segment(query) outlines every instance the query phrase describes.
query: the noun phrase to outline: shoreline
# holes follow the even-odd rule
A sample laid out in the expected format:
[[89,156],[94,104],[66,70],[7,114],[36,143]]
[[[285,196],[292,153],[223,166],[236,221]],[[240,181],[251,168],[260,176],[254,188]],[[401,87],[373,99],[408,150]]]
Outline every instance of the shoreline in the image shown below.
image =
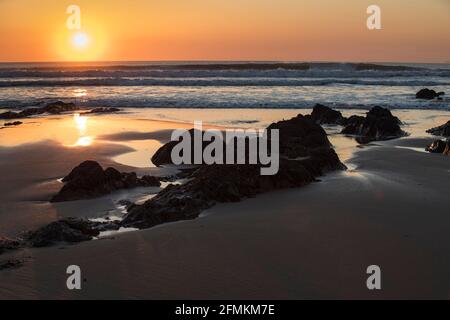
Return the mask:
[[[29,249],[3,254],[0,259],[25,259],[24,265],[16,269],[0,271],[0,296],[6,299],[19,298],[139,298],[182,299],[187,297],[208,299],[234,297],[238,299],[251,298],[295,299],[306,298],[381,298],[448,298],[450,285],[445,272],[450,266],[447,247],[449,230],[448,218],[444,213],[449,203],[443,202],[449,172],[446,157],[397,147],[402,146],[416,148],[433,138],[421,138],[413,136],[380,142],[373,147],[353,148],[346,161],[357,166],[348,172],[328,174],[318,182],[302,188],[274,191],[234,204],[219,204],[203,212],[200,219],[167,224],[148,229],[119,234],[72,246],[64,245],[40,249]],[[7,189],[2,188],[2,210],[22,213],[36,225],[79,211],[76,203],[51,211],[45,204],[30,199],[9,208],[7,204]],[[358,281],[366,276],[362,268],[365,263],[372,264],[380,260],[387,269],[386,281],[392,284],[376,297],[365,291]],[[87,270],[85,288],[80,293],[68,292],[64,287],[65,270],[64,265],[74,260],[80,261],[83,270]],[[33,154],[58,154],[65,162],[63,166],[49,168],[52,175],[67,174],[79,159],[85,160],[86,147],[81,155],[72,155],[71,165],[60,151],[68,148],[55,144],[51,153],[41,146],[34,151],[27,150],[31,145],[10,148]],[[89,201],[82,207],[92,209],[92,213],[111,209],[111,196]],[[118,146],[126,140],[117,145],[99,144],[92,155],[101,156],[108,163],[108,155],[126,150]],[[103,265],[115,265],[118,271],[108,275],[101,271]],[[40,187],[37,195],[54,190],[55,185]],[[35,176],[27,176],[30,172],[20,172],[34,183],[42,180]],[[0,161],[0,171],[4,174],[10,171]],[[158,172],[157,168],[144,168],[142,172]],[[15,183],[24,183],[21,188],[29,183],[21,177]],[[433,203],[434,212],[428,212],[427,203]],[[105,115],[98,117],[106,121],[110,116]],[[193,272],[197,275],[190,280],[189,272]],[[189,293],[183,291],[182,287],[191,288]],[[430,283],[439,289],[431,291]],[[326,202],[321,200],[325,193],[328,198]],[[409,278],[415,278],[415,283],[408,283]],[[0,224],[5,231],[9,224]],[[282,253],[277,249],[281,246],[285,248]],[[433,122],[441,122],[439,115]],[[410,265],[405,261],[414,261],[414,266]],[[16,169],[20,163],[11,163]],[[422,213],[428,214],[423,222]],[[92,257],[101,257],[100,262]],[[19,177],[12,176],[10,182]],[[330,266],[330,270],[321,266]]]

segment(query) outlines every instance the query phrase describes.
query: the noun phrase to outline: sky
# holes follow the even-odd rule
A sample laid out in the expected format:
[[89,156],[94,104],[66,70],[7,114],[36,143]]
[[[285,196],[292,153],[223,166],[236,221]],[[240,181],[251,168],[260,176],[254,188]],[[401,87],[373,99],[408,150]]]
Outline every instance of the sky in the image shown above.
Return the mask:
[[[65,61],[128,61],[151,60],[188,60],[343,61],[374,62],[450,62],[450,0],[345,0],[179,0],[70,0],[0,0],[0,62]],[[381,30],[367,30],[367,6],[377,4],[381,9]],[[68,5],[77,5],[81,10],[81,27],[79,31],[67,30],[66,21],[70,15],[66,13]]]

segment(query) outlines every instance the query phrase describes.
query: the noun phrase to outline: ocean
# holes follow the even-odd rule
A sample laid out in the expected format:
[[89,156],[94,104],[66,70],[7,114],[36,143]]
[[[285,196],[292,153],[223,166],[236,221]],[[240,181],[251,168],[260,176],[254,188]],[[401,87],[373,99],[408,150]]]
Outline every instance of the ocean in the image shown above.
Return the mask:
[[442,101],[423,101],[415,99],[415,93],[423,87],[427,87],[450,94],[450,64],[352,63],[314,63],[304,62],[292,63],[270,62],[113,62],[104,63],[93,62],[89,63],[0,63],[0,107],[9,109],[40,105],[57,100],[71,101],[79,105],[88,107],[103,106],[142,108],[257,108],[282,109],[309,108],[317,102],[341,109],[368,109],[375,105],[396,109],[427,109],[450,110],[450,97],[445,95]]

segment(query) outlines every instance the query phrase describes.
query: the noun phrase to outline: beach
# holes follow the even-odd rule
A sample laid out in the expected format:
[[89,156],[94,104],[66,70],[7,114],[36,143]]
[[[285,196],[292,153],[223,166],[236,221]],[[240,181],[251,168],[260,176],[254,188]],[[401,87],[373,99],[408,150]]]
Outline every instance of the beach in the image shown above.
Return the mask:
[[[423,152],[424,148],[435,139],[424,131],[448,121],[450,113],[445,110],[391,110],[403,123],[402,129],[410,135],[397,139],[360,145],[353,138],[342,135],[335,126],[325,126],[335,150],[348,169],[327,174],[308,186],[265,193],[237,203],[218,204],[204,211],[197,219],[164,224],[149,229],[113,233],[98,239],[73,245],[63,244],[47,248],[28,248],[2,254],[0,260],[23,259],[23,266],[0,271],[0,295],[2,299],[30,298],[81,299],[134,298],[157,299],[362,299],[403,298],[448,299],[450,295],[450,227],[448,189],[449,168],[447,156]],[[120,170],[160,176],[171,174],[176,170],[170,167],[158,168],[151,165],[150,158],[159,147],[169,140],[172,129],[193,127],[191,120],[202,119],[206,126],[217,128],[261,128],[274,121],[291,118],[299,113],[309,114],[312,109],[233,109],[225,113],[219,109],[128,109],[123,112],[95,116],[67,114],[28,118],[19,127],[0,129],[0,176],[0,235],[13,237],[23,231],[32,230],[65,217],[99,218],[120,214],[119,200],[144,201],[162,189],[155,187],[119,191],[97,199],[58,203],[47,202],[61,187],[61,179],[83,160],[94,160]],[[79,265],[83,273],[82,291],[68,291],[66,285],[66,267],[73,264]],[[383,271],[382,290],[368,291],[366,285],[368,265],[379,265]],[[345,116],[368,112],[361,109],[341,109]]]

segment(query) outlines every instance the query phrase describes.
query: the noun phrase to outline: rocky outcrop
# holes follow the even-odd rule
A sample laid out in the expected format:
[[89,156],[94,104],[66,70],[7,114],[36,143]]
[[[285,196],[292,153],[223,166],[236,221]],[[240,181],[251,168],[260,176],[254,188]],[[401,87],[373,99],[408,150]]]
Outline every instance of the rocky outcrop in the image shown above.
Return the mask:
[[35,231],[26,233],[23,238],[23,242],[24,246],[33,247],[44,247],[54,245],[60,243],[74,243],[91,240],[100,234],[100,232],[108,230],[116,230],[120,228],[119,224],[116,222],[93,222],[85,219],[77,218],[66,218],[61,220],[51,223]]
[[446,94],[443,92],[437,92],[434,90],[426,88],[419,90],[416,94],[416,99],[432,100],[433,99],[440,97],[440,96]]
[[104,170],[96,161],[85,161],[71,171],[69,175],[62,180],[64,184],[63,188],[51,200],[51,202],[71,201],[94,198],[108,194],[116,190],[139,187],[160,186],[160,182],[158,178],[150,176],[137,177],[136,173],[122,173],[111,167]]
[[61,242],[73,243],[90,240],[99,235],[100,232],[92,227],[92,223],[87,220],[72,218],[69,218],[54,222],[26,235],[24,240],[30,247],[43,247],[52,245]]
[[330,124],[345,125],[347,121],[347,119],[342,116],[341,112],[332,109],[326,106],[320,104],[316,104],[313,108],[313,110],[311,114],[311,119],[315,122],[319,124]]
[[450,137],[450,121],[448,121],[448,122],[440,126],[433,128],[430,129],[425,132],[438,136]]
[[446,155],[450,155],[450,139],[445,140],[447,141],[441,140],[436,140],[429,145],[427,146],[425,150],[431,153],[440,153]]
[[97,107],[99,108],[95,108],[89,111],[88,114],[97,114],[114,113],[119,112],[122,110],[117,108],[111,107]]
[[4,123],[5,128],[6,127],[13,126],[17,126],[23,124],[23,123],[19,121],[16,121],[12,122]]
[[280,164],[278,173],[271,176],[260,175],[260,165],[207,165],[199,166],[190,176],[188,182],[182,185],[170,185],[153,198],[141,205],[136,205],[130,209],[120,225],[125,227],[148,228],[163,223],[181,220],[194,219],[204,210],[220,202],[234,202],[260,193],[283,188],[299,187],[312,182],[326,171],[345,168],[332,148],[324,130],[309,118],[300,115],[292,119],[271,124],[267,129],[278,129],[280,141]]
[[20,112],[12,112],[10,111],[0,114],[0,119],[7,119],[5,120],[24,118],[36,115],[44,114],[46,113],[55,115],[56,114],[60,114],[64,112],[73,111],[78,109],[73,103],[65,103],[61,101],[56,102],[47,104],[46,106],[39,108],[28,108]]
[[387,140],[404,136],[406,133],[400,129],[401,122],[397,117],[393,116],[389,110],[381,107],[375,106],[367,113],[366,117],[358,116],[353,116],[348,119],[346,125],[341,132],[343,134],[356,135],[366,142],[378,140]]

